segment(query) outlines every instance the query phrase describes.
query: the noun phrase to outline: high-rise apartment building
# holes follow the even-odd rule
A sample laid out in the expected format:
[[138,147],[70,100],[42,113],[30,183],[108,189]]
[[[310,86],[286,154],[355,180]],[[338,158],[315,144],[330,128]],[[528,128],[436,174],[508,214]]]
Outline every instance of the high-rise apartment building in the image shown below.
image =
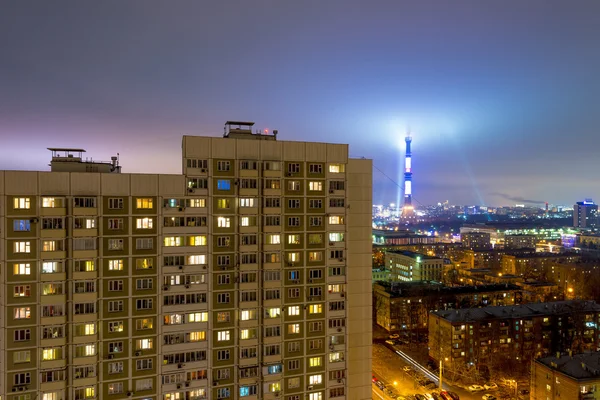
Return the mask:
[[178,400],[205,399],[282,399],[286,400],[363,399],[371,398],[371,161],[348,159],[348,145],[282,141],[271,135],[252,134],[251,123],[229,122],[223,138],[183,136],[182,175],[122,174],[117,160],[102,164],[81,160],[81,149],[53,149],[52,172],[0,171],[1,284],[0,325],[0,395],[7,400],[129,399]]
[[582,202],[578,202],[574,205],[573,216],[573,226],[577,228],[595,228],[598,224],[598,205],[594,203],[591,199],[587,199]]

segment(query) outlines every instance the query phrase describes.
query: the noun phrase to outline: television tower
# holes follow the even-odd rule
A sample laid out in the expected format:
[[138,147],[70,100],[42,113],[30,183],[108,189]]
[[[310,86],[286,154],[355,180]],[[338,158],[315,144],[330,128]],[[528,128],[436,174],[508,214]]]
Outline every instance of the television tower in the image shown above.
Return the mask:
[[404,173],[404,202],[402,210],[402,218],[414,218],[414,208],[412,204],[412,161],[411,144],[412,138],[409,133],[405,138],[406,146],[405,164]]

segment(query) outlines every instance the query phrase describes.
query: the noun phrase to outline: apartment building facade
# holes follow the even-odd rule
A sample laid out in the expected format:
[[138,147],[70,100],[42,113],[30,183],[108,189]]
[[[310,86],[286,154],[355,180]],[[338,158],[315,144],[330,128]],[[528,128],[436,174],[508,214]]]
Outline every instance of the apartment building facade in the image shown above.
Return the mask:
[[281,141],[253,133],[244,126],[229,127],[225,138],[183,136],[182,175],[67,172],[80,169],[78,164],[59,172],[0,171],[1,282],[0,333],[0,395],[9,400],[126,399],[180,400],[197,399],[370,399],[371,315],[371,161],[348,159],[348,145]]
[[390,270],[390,280],[402,282],[425,281],[436,281],[441,282],[443,274],[444,263],[443,259],[419,253],[412,252],[407,250],[400,250],[396,251],[385,251],[385,267]]
[[577,354],[570,353],[561,353],[532,361],[530,392],[530,397],[536,399],[546,399],[551,400],[566,399],[589,400],[600,399],[600,352],[592,352]]
[[493,366],[504,359],[516,360],[521,365],[534,359],[547,356],[556,352],[572,350],[573,352],[596,351],[599,345],[599,339],[600,305],[592,301],[580,301],[573,300],[542,303],[530,303],[523,305],[432,311],[429,318],[429,355],[431,359],[438,361],[443,358],[451,369],[462,365]]

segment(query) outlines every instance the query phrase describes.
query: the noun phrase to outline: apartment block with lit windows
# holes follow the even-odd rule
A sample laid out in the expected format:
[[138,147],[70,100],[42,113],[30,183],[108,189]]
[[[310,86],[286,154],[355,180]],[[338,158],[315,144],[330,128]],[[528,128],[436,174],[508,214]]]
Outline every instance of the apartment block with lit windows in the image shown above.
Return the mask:
[[53,149],[52,172],[0,171],[0,260],[2,269],[0,289],[0,396],[8,400],[125,399],[181,400],[196,399],[370,399],[371,317],[371,161],[348,159],[348,145],[278,141],[275,136],[257,135],[244,123],[228,123],[224,138],[183,136],[182,175],[123,174],[115,161],[93,166],[81,159],[81,149]]

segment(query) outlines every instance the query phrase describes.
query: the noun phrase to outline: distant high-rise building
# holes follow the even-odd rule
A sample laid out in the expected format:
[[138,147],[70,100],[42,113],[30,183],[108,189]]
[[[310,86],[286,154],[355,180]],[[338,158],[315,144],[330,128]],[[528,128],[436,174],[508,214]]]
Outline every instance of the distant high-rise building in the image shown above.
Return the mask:
[[597,227],[598,223],[598,205],[594,203],[591,199],[587,199],[582,202],[578,202],[574,205],[573,216],[573,226],[579,228],[593,228]]
[[228,122],[223,138],[184,136],[182,146],[182,174],[122,174],[116,158],[106,163],[82,160],[82,149],[53,149],[52,171],[0,171],[0,366],[0,398],[5,399],[47,399],[74,400],[103,399],[171,400],[182,399],[326,399],[336,397],[361,400],[371,398],[371,161],[349,159],[348,145],[277,140],[277,136],[252,133],[250,122]]

